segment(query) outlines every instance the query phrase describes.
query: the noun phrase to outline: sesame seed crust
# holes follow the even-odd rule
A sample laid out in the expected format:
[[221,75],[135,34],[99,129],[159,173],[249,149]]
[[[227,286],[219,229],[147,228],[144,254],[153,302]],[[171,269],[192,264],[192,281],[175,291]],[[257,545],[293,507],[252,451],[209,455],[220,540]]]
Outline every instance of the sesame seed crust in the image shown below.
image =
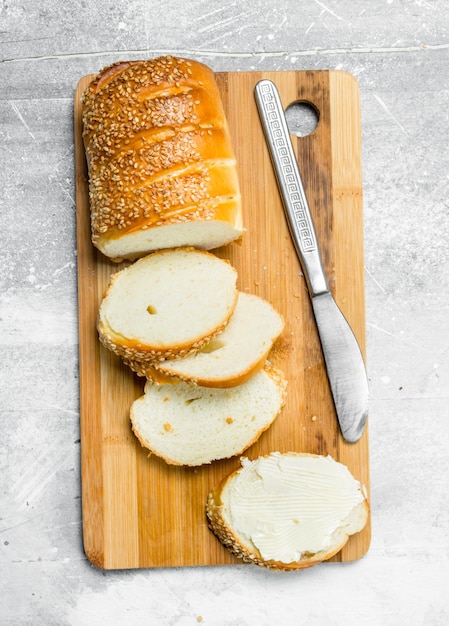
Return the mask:
[[131,345],[130,339],[128,345],[122,344],[123,338],[115,335],[111,331],[101,324],[98,325],[99,338],[102,345],[124,359],[124,361],[134,372],[143,377],[146,376],[147,366],[154,366],[154,364],[169,359],[181,358],[197,352],[203,347],[217,334],[223,330],[227,323],[227,319],[225,323],[216,327],[216,330],[208,335],[200,338],[190,344],[167,348],[157,348],[136,343],[135,345]]
[[83,134],[89,174],[89,194],[93,243],[104,252],[104,242],[120,239],[123,235],[160,226],[199,220],[223,219],[226,209],[221,198],[233,199],[238,206],[238,216],[234,208],[227,217],[230,223],[237,226],[234,239],[241,235],[241,209],[235,157],[219,92],[211,68],[194,61],[167,56],[146,61],[120,62],[103,69],[94,79],[83,94]]
[[[206,515],[209,529],[213,532],[218,539],[232,554],[245,563],[256,565],[266,569],[280,571],[291,571],[308,568],[321,562],[324,558],[299,561],[288,564],[277,561],[268,561],[264,560],[257,548],[250,549],[242,543],[234,533],[225,520],[222,513],[223,507],[216,492],[210,492],[207,499],[206,508]],[[325,558],[331,558],[332,554]]]

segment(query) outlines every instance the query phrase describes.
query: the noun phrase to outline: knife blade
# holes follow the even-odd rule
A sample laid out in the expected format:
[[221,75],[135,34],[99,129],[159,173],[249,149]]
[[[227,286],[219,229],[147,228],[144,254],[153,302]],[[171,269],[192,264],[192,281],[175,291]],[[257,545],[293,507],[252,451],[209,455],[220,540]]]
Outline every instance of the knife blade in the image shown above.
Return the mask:
[[368,413],[368,404],[369,392],[364,359],[355,336],[348,322],[338,307],[330,291],[324,269],[313,221],[289,133],[288,127],[278,90],[272,81],[264,79],[255,84],[255,98],[281,196],[291,235],[306,281],[324,357],[329,382],[340,428],[344,439],[351,443],[357,442],[363,434]]

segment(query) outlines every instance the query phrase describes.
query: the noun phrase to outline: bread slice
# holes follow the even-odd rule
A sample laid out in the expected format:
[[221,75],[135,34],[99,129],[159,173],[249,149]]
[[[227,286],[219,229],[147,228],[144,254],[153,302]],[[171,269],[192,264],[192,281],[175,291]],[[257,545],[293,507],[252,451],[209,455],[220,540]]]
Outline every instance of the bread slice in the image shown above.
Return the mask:
[[352,475],[347,467],[328,456],[292,452],[286,453],[273,452],[267,456],[260,457],[252,461],[244,458],[240,468],[225,478],[209,495],[206,507],[210,528],[224,545],[235,555],[244,561],[268,568],[282,570],[300,569],[312,566],[335,555],[346,543],[349,536],[362,530],[367,523],[369,508],[365,490]]
[[241,200],[235,156],[219,90],[212,70],[199,62],[167,55],[155,59],[120,62],[104,68],[92,81],[83,94],[83,136],[89,173],[89,191],[93,244],[112,260],[135,259],[156,250],[190,245],[203,249],[217,248],[241,237],[243,232]]
[[283,318],[269,302],[255,295],[240,292],[235,310],[224,330],[218,334],[198,352],[181,359],[166,360],[146,368],[142,363],[128,362],[131,369],[157,382],[164,380],[160,374],[177,378],[203,386],[218,387],[230,387],[242,384],[257,371],[261,369],[274,342],[282,332],[284,324]]
[[184,355],[199,349],[225,327],[235,308],[238,296],[236,285],[237,272],[229,263],[206,251],[199,251],[192,248],[182,248],[156,252],[143,258],[126,268],[114,274],[99,309],[98,330],[101,342],[115,353],[127,359],[152,361]]
[[267,364],[265,368],[256,374],[242,385],[229,389],[214,389],[192,385],[184,382],[163,384],[157,384],[147,381],[144,394],[132,404],[130,414],[132,428],[140,443],[169,464],[191,466],[198,466],[240,454],[259,438],[277,417],[285,401],[286,393],[286,380],[280,371]]

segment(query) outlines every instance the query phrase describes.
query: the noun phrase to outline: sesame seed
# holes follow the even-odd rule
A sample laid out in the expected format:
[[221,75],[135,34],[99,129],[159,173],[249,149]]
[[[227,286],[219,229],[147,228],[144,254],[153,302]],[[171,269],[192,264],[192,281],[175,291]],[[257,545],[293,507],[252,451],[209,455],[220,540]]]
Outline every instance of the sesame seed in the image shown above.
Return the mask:
[[[83,93],[83,134],[89,171],[89,193],[93,241],[97,242],[115,232],[125,232],[129,229],[143,228],[198,219],[212,219],[219,202],[212,196],[213,180],[211,173],[214,163],[204,160],[215,140],[222,142],[231,153],[228,130],[223,124],[223,116],[219,94],[213,84],[206,90],[205,85],[210,83],[212,74],[208,68],[195,62],[166,56],[146,61],[119,62],[103,69]],[[238,190],[230,184],[229,190],[224,189],[223,196],[238,197]]]

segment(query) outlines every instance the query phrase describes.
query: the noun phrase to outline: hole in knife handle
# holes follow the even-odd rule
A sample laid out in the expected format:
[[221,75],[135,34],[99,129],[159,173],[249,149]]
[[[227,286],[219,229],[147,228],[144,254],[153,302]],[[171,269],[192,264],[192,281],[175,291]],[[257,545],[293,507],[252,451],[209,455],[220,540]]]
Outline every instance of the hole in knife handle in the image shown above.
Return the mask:
[[287,123],[290,133],[298,137],[304,137],[313,133],[318,125],[319,119],[319,112],[310,102],[298,100],[290,104],[287,108],[285,112]]

